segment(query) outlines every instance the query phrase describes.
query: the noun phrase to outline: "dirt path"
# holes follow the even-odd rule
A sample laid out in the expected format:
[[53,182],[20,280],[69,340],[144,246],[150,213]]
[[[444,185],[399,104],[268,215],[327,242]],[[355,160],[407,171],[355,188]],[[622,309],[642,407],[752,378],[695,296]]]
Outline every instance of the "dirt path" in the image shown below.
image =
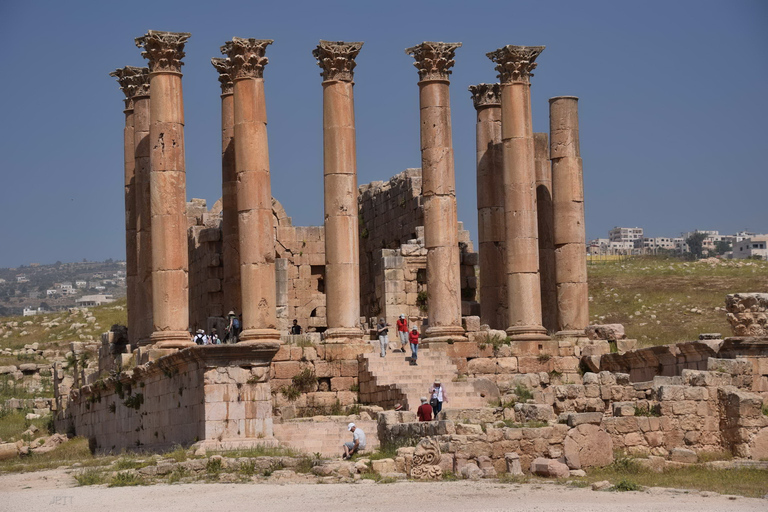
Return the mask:
[[63,470],[0,476],[0,512],[34,511],[121,512],[185,512],[195,510],[231,510],[234,504],[239,510],[337,512],[366,510],[388,512],[417,509],[421,512],[508,511],[549,511],[640,512],[767,511],[768,500],[721,496],[714,494],[662,489],[620,493],[602,492],[545,484],[509,485],[490,482],[454,482],[424,483],[404,482],[389,484],[362,483],[358,484],[195,484],[113,488],[99,487],[76,487],[72,476]]

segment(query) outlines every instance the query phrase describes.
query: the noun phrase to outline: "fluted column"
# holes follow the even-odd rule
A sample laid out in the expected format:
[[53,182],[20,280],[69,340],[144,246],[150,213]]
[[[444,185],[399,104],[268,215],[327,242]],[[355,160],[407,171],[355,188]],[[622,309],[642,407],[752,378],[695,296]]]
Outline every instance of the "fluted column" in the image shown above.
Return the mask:
[[264,66],[269,62],[264,53],[271,40],[234,38],[221,47],[221,51],[229,57],[233,90],[235,161],[238,187],[237,192],[240,269],[242,317],[241,342],[258,342],[264,340],[279,340],[276,312],[276,284],[274,234],[267,133],[267,122],[263,75]]
[[424,235],[427,251],[427,282],[429,326],[425,334],[425,338],[446,338],[463,339],[464,333],[461,323],[460,255],[458,241],[457,209],[455,191],[454,161],[452,143],[449,86],[450,69],[454,64],[454,52],[462,43],[425,42],[405,50],[414,57],[419,76],[422,170],[422,189],[424,213]]
[[239,244],[237,190],[237,175],[235,165],[234,126],[234,106],[233,85],[231,77],[231,67],[228,59],[220,58],[215,58],[210,61],[219,74],[219,79],[221,86],[222,172],[222,256],[223,278],[222,286],[224,299],[224,312],[234,311],[238,314],[242,311],[241,298]]
[[152,292],[152,258],[151,225],[150,168],[150,99],[149,72],[148,68],[142,68],[142,73],[134,97],[134,148],[136,172],[136,203],[138,259],[138,273],[136,314],[137,342],[139,346],[145,346],[151,344],[151,336],[154,331]]
[[588,293],[586,259],[585,223],[582,160],[580,156],[578,117],[578,98],[571,96],[550,98],[550,126],[554,215],[554,234],[558,311],[558,336],[583,336],[588,323]]
[[545,47],[508,46],[487,54],[496,65],[501,84],[502,134],[504,173],[507,289],[509,303],[507,332],[513,340],[543,340],[548,338],[542,323],[537,226],[534,155],[530,92],[530,72],[536,67],[535,60]]
[[480,271],[480,301],[481,323],[487,324],[494,329],[505,329],[507,325],[506,298],[506,276],[504,264],[504,207],[503,166],[501,140],[501,119],[500,88],[499,84],[477,84],[469,87],[477,114],[476,137],[477,179],[478,236]]
[[359,240],[357,205],[358,194],[356,160],[356,143],[353,93],[355,58],[361,50],[363,42],[331,42],[322,40],[313,53],[322,69],[323,103],[324,166],[325,279],[327,329],[324,336],[329,339],[361,339],[363,333],[360,324]]
[[549,158],[549,139],[547,133],[534,133],[536,189],[536,202],[538,225],[539,266],[540,267],[542,318],[543,325],[549,334],[558,331],[557,320],[557,289],[555,273],[554,218],[554,213],[552,197],[552,170]]
[[135,76],[140,72],[141,68],[129,66],[112,71],[109,76],[116,77],[121,89],[125,96],[124,155],[124,191],[125,225],[126,269],[128,339],[131,345],[136,345],[136,325],[135,318],[136,314],[137,262],[138,257],[136,236],[135,167],[133,144],[134,134],[134,113],[133,96],[136,88],[135,83]]
[[148,59],[150,72],[150,185],[152,248],[152,287],[154,331],[151,336],[151,342],[158,348],[182,348],[193,344],[188,331],[189,317],[185,155],[184,150],[184,124],[181,70],[185,44],[191,34],[154,31],[150,31],[144,36],[136,39],[137,46],[144,48],[143,56]]

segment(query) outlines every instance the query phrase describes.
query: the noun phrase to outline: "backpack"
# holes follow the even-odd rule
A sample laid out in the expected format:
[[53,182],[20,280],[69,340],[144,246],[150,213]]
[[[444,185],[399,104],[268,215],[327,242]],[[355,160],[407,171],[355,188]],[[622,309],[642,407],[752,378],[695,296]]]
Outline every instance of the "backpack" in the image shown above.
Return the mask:
[[233,329],[237,335],[240,331],[240,322],[238,318],[234,318],[233,321],[232,326],[233,324]]

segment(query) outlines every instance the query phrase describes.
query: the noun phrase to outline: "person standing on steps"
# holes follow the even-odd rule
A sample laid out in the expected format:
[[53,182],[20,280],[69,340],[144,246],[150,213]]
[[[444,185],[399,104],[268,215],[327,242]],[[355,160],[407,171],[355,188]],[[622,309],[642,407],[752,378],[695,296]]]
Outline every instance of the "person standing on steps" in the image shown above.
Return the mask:
[[298,323],[297,319],[294,319],[290,330],[290,334],[293,335],[301,335],[303,331],[301,326]]
[[377,327],[377,335],[379,340],[380,346],[380,357],[386,357],[386,349],[389,342],[388,337],[388,325],[384,318],[380,318]]
[[419,333],[416,325],[413,325],[411,331],[408,335],[412,354],[411,358],[410,365],[417,365],[417,358],[419,339]]
[[441,412],[444,402],[447,403],[448,399],[446,390],[442,385],[440,379],[435,379],[434,383],[429,392],[431,398],[429,402],[433,410],[435,419],[437,419],[438,414]]
[[409,335],[408,330],[407,320],[404,314],[400,314],[398,321],[397,319],[396,325],[400,342],[401,345],[399,349],[401,353],[405,353],[405,347],[408,342]]
[[241,322],[235,314],[233,310],[228,313],[229,322],[225,330],[225,343],[232,344],[237,343],[238,339],[241,329]]
[[427,421],[431,421],[433,412],[432,408],[429,404],[426,397],[420,397],[421,404],[417,410],[417,416],[419,421],[422,422]]

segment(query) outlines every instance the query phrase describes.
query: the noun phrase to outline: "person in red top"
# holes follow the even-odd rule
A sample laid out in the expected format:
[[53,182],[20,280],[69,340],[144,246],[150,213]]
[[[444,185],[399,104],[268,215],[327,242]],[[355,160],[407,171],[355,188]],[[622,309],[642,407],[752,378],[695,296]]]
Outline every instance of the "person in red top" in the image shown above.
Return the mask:
[[419,340],[419,333],[416,325],[413,325],[411,331],[408,335],[409,340],[412,354],[410,364],[413,365],[417,365],[417,356]]
[[396,325],[401,344],[400,352],[405,353],[405,347],[408,342],[408,329],[407,320],[404,314],[400,314],[398,321],[397,319]]
[[421,404],[417,411],[417,416],[420,422],[427,421],[431,421],[433,412],[432,408],[429,404],[426,397],[421,397]]

